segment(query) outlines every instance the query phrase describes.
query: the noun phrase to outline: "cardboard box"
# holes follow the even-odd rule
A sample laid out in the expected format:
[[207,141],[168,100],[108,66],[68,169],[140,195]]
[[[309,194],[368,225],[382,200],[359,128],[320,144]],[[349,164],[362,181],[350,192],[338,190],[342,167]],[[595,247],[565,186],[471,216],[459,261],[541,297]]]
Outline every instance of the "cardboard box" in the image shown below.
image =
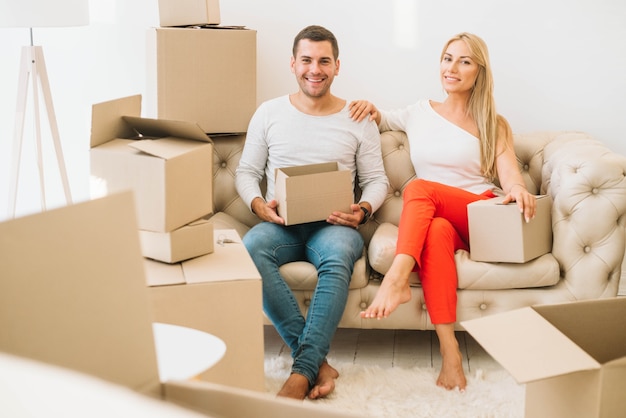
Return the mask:
[[[185,326],[211,333],[224,341],[228,347],[224,358],[210,369],[200,375],[200,380],[251,390],[264,391],[264,356],[261,276],[235,230],[215,230],[214,232],[214,252],[176,264],[165,264],[146,259],[145,264],[151,304],[155,321]],[[225,238],[231,242],[219,244]]]
[[[161,399],[212,417],[228,418],[262,416],[289,418],[296,416],[317,417],[349,417],[318,405],[312,406],[262,393],[198,381],[178,381],[160,382],[153,333],[153,314],[145,281],[144,260],[141,254],[132,192],[126,192],[0,223],[0,307],[0,352],[68,369],[68,378],[54,374],[56,385],[63,388],[77,383],[75,372],[97,377],[98,384],[91,394],[83,381],[76,391],[90,399],[106,399],[132,416],[155,416],[156,402],[161,402],[160,411],[168,416],[188,416],[162,403]],[[6,384],[0,404],[0,416],[32,416],[33,410],[28,402],[41,398],[48,407],[52,388],[44,392],[36,392],[36,384],[28,384],[27,374],[15,374],[16,384],[10,384],[11,375],[3,368],[3,380]],[[76,392],[68,390],[64,392],[66,399],[39,416],[87,416],[102,415],[103,405],[86,401],[76,403]],[[233,307],[223,315],[220,311],[215,316],[226,328],[233,318],[237,321],[237,309]],[[49,372],[30,363],[24,370],[34,377],[40,377]],[[77,413],[81,409],[68,407],[77,403],[86,408],[83,414]],[[16,388],[25,382],[27,392],[18,392]],[[238,306],[242,316],[250,313]],[[240,360],[247,363],[245,353]],[[261,372],[263,363],[261,341]],[[250,354],[256,356],[255,347]]]
[[213,224],[207,221],[201,219],[168,233],[139,230],[142,253],[145,257],[168,263],[175,263],[203,255],[212,253],[214,249],[213,230]]
[[529,418],[554,418],[565,417],[605,418],[622,416],[626,410],[626,400],[623,389],[626,384],[626,298],[613,298],[561,304],[529,307],[460,323],[485,349],[496,360],[509,371],[518,382],[526,384],[525,416]]
[[169,232],[209,214],[213,211],[212,186],[213,147],[210,139],[195,123],[143,118],[139,117],[141,109],[141,96],[132,96],[93,105],[91,141],[91,173],[93,181],[104,183],[105,194],[132,189],[135,195],[139,229],[158,232]]
[[159,0],[159,17],[161,26],[188,26],[195,25],[220,24],[220,8],[219,0]]
[[467,206],[469,226],[470,252],[470,258],[475,261],[523,263],[547,253],[552,250],[552,235],[551,212],[552,201],[549,195],[537,196],[536,216],[530,222],[526,223],[515,202],[502,205],[503,197],[473,202]]
[[351,214],[350,204],[354,203],[354,198],[351,171],[345,169],[335,162],[324,163],[290,167],[277,169],[275,175],[275,187],[274,196],[278,204],[278,214],[285,220],[285,224],[289,225],[324,220],[334,211],[339,211]]
[[[203,131],[211,134],[218,133],[243,133],[247,131],[249,122],[256,108],[256,31],[243,28],[151,28],[148,32],[147,60],[148,64],[148,102],[156,106],[156,114],[158,118],[191,121],[199,124]],[[154,113],[155,109],[149,109],[149,114]]]

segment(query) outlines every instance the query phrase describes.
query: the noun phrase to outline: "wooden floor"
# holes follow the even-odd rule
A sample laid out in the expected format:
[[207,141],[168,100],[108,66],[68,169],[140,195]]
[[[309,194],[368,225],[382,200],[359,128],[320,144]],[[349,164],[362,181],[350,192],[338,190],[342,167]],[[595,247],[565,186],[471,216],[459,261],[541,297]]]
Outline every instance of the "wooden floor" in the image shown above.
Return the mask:
[[[429,368],[433,367],[439,369],[441,365],[438,339],[434,331],[379,330],[343,329],[338,329],[331,345],[331,350],[328,356],[329,362],[345,362],[363,365],[377,365],[381,367],[400,367],[404,368],[419,367]],[[466,374],[473,374],[479,369],[484,371],[504,370],[467,332],[457,332],[457,336],[464,359],[464,367]],[[265,325],[265,359],[281,356],[289,357],[290,351],[283,343],[273,326]]]

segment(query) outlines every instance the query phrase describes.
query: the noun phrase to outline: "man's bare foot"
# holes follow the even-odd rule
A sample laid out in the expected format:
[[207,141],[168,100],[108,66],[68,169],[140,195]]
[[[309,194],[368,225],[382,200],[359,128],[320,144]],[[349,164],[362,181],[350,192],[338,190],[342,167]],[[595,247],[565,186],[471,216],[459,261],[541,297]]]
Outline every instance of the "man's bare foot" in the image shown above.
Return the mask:
[[408,302],[411,298],[411,292],[409,284],[409,276],[415,264],[415,260],[411,256],[404,254],[399,254],[394,257],[392,265],[382,281],[381,285],[374,299],[367,309],[360,313],[361,318],[367,319],[371,318],[375,318],[379,319],[388,317],[399,305]]
[[308,379],[304,376],[296,373],[292,373],[283,385],[281,389],[276,396],[290,398],[300,400],[304,400],[307,395],[309,391],[309,383]]
[[335,381],[339,376],[338,371],[331,366],[325,361],[320,367],[317,378],[315,384],[307,396],[311,399],[317,399],[325,397],[332,393],[335,387]]

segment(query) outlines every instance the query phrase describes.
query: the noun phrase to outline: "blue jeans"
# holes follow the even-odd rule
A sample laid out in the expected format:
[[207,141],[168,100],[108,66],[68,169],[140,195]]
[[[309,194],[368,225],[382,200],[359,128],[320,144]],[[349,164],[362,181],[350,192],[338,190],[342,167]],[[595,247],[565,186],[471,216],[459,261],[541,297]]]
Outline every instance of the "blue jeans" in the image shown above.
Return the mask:
[[[290,347],[293,360],[292,372],[305,376],[311,385],[315,383],[320,366],[328,353],[331,341],[344,311],[347,298],[349,285],[355,262],[361,257],[364,243],[359,232],[349,227],[333,225],[323,221],[289,226],[285,226],[267,222],[258,223],[244,236],[243,241],[262,277],[263,299],[263,309],[286,344]],[[318,274],[318,282],[309,307],[306,320],[303,316],[293,293],[279,272],[279,266],[293,261],[308,261],[316,267]]]

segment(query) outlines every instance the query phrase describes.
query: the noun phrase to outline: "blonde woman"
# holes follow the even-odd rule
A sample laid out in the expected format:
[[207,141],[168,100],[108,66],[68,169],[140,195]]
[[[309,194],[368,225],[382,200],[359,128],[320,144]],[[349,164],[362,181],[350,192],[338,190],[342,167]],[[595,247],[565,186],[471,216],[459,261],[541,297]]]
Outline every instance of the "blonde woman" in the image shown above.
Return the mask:
[[[468,224],[466,205],[474,201],[504,195],[506,202],[515,201],[528,222],[535,216],[535,197],[527,191],[517,164],[511,130],[507,121],[496,112],[493,94],[493,81],[487,46],[480,37],[469,33],[461,33],[450,39],[444,46],[440,60],[440,80],[447,95],[444,101],[422,100],[403,109],[381,112],[372,104],[366,101],[351,102],[351,118],[360,120],[368,116],[377,122],[380,131],[401,130],[406,132],[409,140],[411,157],[417,176],[405,189],[403,210],[399,224],[399,233],[395,258],[372,303],[361,314],[362,318],[386,319],[400,304],[410,301],[409,275],[413,271],[419,272],[427,308],[439,339],[443,364],[436,384],[449,390],[456,388],[464,392],[466,383],[459,346],[455,336],[457,275],[454,254],[457,249],[469,250]],[[496,187],[496,177],[502,188]]]

